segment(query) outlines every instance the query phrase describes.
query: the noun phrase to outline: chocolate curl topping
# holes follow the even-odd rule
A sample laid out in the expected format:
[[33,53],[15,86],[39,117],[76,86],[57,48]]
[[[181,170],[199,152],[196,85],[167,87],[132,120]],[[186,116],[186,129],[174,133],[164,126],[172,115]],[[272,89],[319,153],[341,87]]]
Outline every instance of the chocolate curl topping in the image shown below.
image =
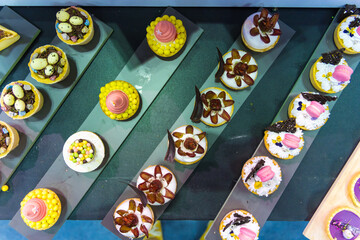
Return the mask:
[[255,166],[248,175],[245,180],[246,183],[249,179],[250,179],[254,177],[255,177],[255,175],[257,172],[258,171],[264,166],[265,162],[262,158]]
[[358,10],[356,7],[356,5],[350,5],[346,4],[345,7],[342,12],[341,11],[337,20],[339,23],[347,17],[351,15],[353,15],[360,14],[359,8]]
[[143,191],[140,190],[134,185],[130,182],[129,182],[122,180],[118,180],[121,182],[126,184],[137,194],[140,199],[142,204],[144,205],[142,206],[147,206],[147,198]]
[[326,96],[319,94],[305,93],[301,93],[304,98],[309,101],[316,101],[323,105],[327,102],[330,101],[334,101],[338,98],[334,96],[335,97],[330,96]]
[[345,49],[346,48],[341,48],[343,49],[339,49],[326,53],[322,53],[322,57],[321,62],[329,64],[328,63],[335,65],[339,64],[342,58],[343,53]]
[[194,109],[190,118],[193,122],[198,123],[199,123],[203,112],[203,105],[201,99],[201,95],[199,90],[196,85],[195,87],[195,91],[196,95]]
[[168,136],[168,148],[165,156],[164,161],[170,162],[174,162],[175,152],[175,144],[172,136],[170,132],[168,131],[170,130],[167,130]]
[[351,23],[350,21],[349,27],[351,28],[355,28],[359,26],[360,26],[360,18],[356,17]]
[[278,133],[283,132],[295,133],[296,131],[296,123],[295,118],[291,118],[284,121],[278,122],[277,122],[266,128],[266,130],[267,130]]
[[243,216],[237,213],[235,213],[234,216],[235,217],[237,218],[234,220],[234,225],[238,226],[250,222],[251,218],[250,216]]
[[218,48],[217,49],[219,60],[219,66],[218,70],[215,75],[215,78],[218,82],[219,80],[223,74],[225,69],[224,70],[225,63],[223,59],[222,54]]

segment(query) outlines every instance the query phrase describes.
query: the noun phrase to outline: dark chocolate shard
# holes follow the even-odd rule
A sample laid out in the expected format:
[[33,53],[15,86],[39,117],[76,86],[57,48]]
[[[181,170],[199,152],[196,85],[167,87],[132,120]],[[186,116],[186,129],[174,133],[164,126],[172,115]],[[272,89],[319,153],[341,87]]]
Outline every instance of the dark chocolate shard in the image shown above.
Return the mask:
[[258,171],[264,166],[265,162],[262,158],[255,166],[248,175],[245,180],[245,182],[246,182],[250,179],[254,177],[255,177],[255,175],[257,172]]
[[343,47],[342,49],[338,49],[327,53],[322,53],[322,57],[321,62],[329,64],[335,65],[339,64],[342,58],[343,53],[345,49]]
[[266,130],[267,130],[278,133],[283,132],[295,133],[296,131],[296,123],[295,118],[291,118],[286,120],[277,122],[266,128]]
[[351,15],[353,15],[360,14],[359,8],[358,10],[356,7],[356,5],[350,5],[346,4],[344,9],[340,13],[337,19],[337,20],[339,23],[347,17]]
[[335,96],[327,96],[319,94],[315,94],[303,92],[304,93],[301,93],[304,98],[309,101],[316,101],[323,105],[327,102],[332,101],[334,101],[338,98]]
[[215,78],[218,82],[219,80],[223,74],[225,69],[224,68],[225,62],[224,62],[222,54],[218,48],[217,49],[219,60],[219,66],[218,70],[215,75]]
[[223,230],[223,232],[229,227],[232,225],[233,221],[231,221],[227,224],[226,224]]
[[235,213],[234,216],[235,217],[237,218],[235,219],[233,224],[237,226],[245,224],[250,222],[251,221],[251,217],[249,216],[243,216],[237,213]]
[[193,122],[198,123],[199,123],[203,112],[203,104],[201,99],[201,95],[199,90],[196,85],[195,87],[195,91],[196,93],[195,104],[194,109],[190,118]]
[[136,187],[137,186],[132,184],[132,183],[122,180],[119,181],[126,184],[138,195],[139,199],[140,197],[141,203],[144,205],[142,206],[146,206],[147,204],[147,198],[143,191],[142,191]]
[[165,156],[164,161],[170,162],[174,162],[175,153],[176,149],[175,148],[175,144],[172,136],[170,132],[168,131],[170,130],[167,130],[168,136],[168,148]]
[[350,21],[349,28],[355,28],[360,26],[360,18],[358,17],[356,17],[351,23]]

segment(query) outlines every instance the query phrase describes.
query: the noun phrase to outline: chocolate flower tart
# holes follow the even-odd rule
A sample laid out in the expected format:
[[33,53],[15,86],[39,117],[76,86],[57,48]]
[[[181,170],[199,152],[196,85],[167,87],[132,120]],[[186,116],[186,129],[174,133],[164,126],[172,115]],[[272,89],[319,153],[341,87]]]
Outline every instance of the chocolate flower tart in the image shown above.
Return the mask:
[[202,159],[205,155],[207,151],[207,145],[206,132],[203,132],[198,128],[191,125],[185,125],[187,126],[182,126],[174,130],[172,134],[175,144],[176,151],[175,154],[175,160],[180,163],[186,165],[194,164]]
[[19,136],[17,130],[13,127],[2,121],[0,121],[0,158],[4,158],[5,157],[14,149],[18,146],[19,142]]
[[0,25],[0,51],[1,51],[6,48],[10,46],[20,39],[20,35],[19,35],[15,32],[11,30],[4,27],[5,26]]
[[162,205],[168,202],[173,199],[174,199],[177,186],[176,178],[172,172],[167,168],[163,166],[159,165],[151,165],[142,171],[139,176],[137,180],[137,188],[145,193],[150,205]]
[[139,198],[131,198],[124,201],[118,205],[113,216],[115,228],[123,235],[131,239],[136,238],[140,238],[144,236],[149,236],[149,232],[154,224],[154,215],[152,209],[148,205],[144,207]]
[[42,94],[38,91],[36,87],[29,82],[25,81],[19,81],[15,82],[12,82],[6,85],[2,92],[0,101],[1,103],[1,109],[10,117],[14,119],[25,119],[30,117],[36,113],[42,108],[43,104],[43,98]]
[[360,216],[358,212],[354,209],[349,208],[345,207],[346,208],[339,208],[335,210],[329,218],[328,224],[326,226],[326,230],[328,235],[330,239],[335,240],[354,240],[359,238],[360,232]]
[[61,41],[62,41],[69,45],[84,45],[90,42],[94,35],[94,26],[93,21],[91,17],[88,12],[81,8],[73,6],[58,11],[56,15],[56,21],[55,26],[57,34]]
[[201,92],[201,100],[203,104],[203,114],[200,120],[207,125],[215,127],[222,125],[229,121],[230,121],[234,108],[234,102],[231,97],[229,93],[222,89],[214,87],[209,88],[205,89]]
[[65,79],[68,75],[70,71],[70,68],[66,54],[59,48],[55,46],[51,45],[46,45],[36,49],[33,53],[30,58],[31,59],[28,64],[32,77],[37,81],[46,84],[53,84],[61,81]]

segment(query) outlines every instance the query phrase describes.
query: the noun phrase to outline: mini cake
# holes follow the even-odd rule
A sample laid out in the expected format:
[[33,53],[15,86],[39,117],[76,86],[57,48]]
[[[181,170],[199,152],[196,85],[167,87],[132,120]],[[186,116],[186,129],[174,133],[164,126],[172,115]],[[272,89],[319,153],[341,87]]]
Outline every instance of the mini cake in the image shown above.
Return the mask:
[[0,51],[4,50],[5,49],[10,46],[16,42],[20,39],[20,35],[19,35],[15,32],[11,30],[4,27],[5,26],[0,25]]
[[337,50],[327,53],[323,53],[321,57],[314,63],[310,71],[310,79],[313,86],[319,91],[327,93],[336,93],[342,91],[350,82],[351,75],[353,71],[348,65],[345,60],[342,56],[342,50]]
[[222,240],[258,240],[259,233],[260,227],[257,221],[252,214],[246,211],[242,210],[235,210],[228,213],[222,220],[219,227],[219,232]]
[[276,161],[265,156],[258,156],[250,159],[245,163],[243,167],[241,177],[242,175],[242,180],[246,188],[251,192],[259,196],[264,196],[269,197],[267,196],[271,194],[277,190],[282,180],[282,175],[280,167]]
[[0,158],[4,158],[5,157],[14,149],[18,146],[19,142],[19,136],[17,130],[13,127],[2,121],[0,121]]
[[360,53],[360,15],[351,15],[343,20],[337,27],[334,32],[334,40],[335,44],[339,50],[340,49],[345,48],[345,53],[348,54],[356,54]]
[[47,45],[38,48],[33,52],[30,59],[31,59],[28,65],[31,73],[32,78],[39,82],[46,84],[53,84],[61,81],[65,79],[68,75],[70,71],[70,67],[65,53],[59,48],[52,45]]
[[329,107],[327,103],[328,101],[332,101],[336,100],[336,97],[326,96],[322,95],[318,93],[302,92],[302,93],[296,96],[292,101],[289,106],[288,111],[289,118],[296,118],[296,125],[304,130],[315,130],[320,128],[326,123],[328,119],[330,114]]
[[81,8],[73,6],[58,11],[56,15],[56,21],[55,26],[57,34],[61,41],[62,41],[69,45],[84,45],[90,42],[94,35],[94,25],[91,17],[88,12]]
[[143,206],[139,198],[130,198],[120,203],[117,207],[115,211],[113,216],[116,229],[123,235],[131,239],[136,238],[140,238],[144,236],[149,236],[149,232],[154,224],[154,215],[152,210],[150,206]]
[[350,185],[350,196],[354,204],[358,207],[360,207],[360,173],[353,178],[353,179]]
[[144,192],[148,200],[150,205],[162,205],[168,202],[173,199],[174,199],[177,187],[177,182],[175,177],[173,173],[167,168],[163,166],[159,165],[151,165],[142,171],[139,176],[137,180],[137,188]]
[[294,117],[284,121],[280,121],[275,123],[266,129],[264,138],[264,142],[265,146],[270,153],[274,156],[278,158],[285,159],[291,159],[299,154],[302,149],[304,145],[304,141],[303,134],[302,130],[300,128],[296,127],[296,123]]
[[187,36],[185,28],[181,20],[173,16],[164,15],[164,16],[156,18],[156,20],[152,21],[146,30],[147,32],[146,36],[148,44],[152,51],[159,56],[164,57],[170,57],[174,55],[180,51],[184,45],[186,41]]
[[100,104],[102,110],[109,118],[117,120],[126,120],[132,117],[137,111],[139,107],[140,101],[140,97],[137,90],[129,83],[123,81],[117,80],[106,84],[105,86],[101,88],[101,92],[99,96]]
[[254,58],[247,52],[235,49],[232,49],[232,51],[225,54],[220,60],[221,61],[218,67],[222,73],[220,79],[224,85],[232,89],[236,90],[240,90],[248,87],[254,84],[254,82],[257,76],[258,71],[258,67],[256,62]]
[[360,232],[360,216],[357,211],[350,208],[338,208],[333,212],[329,218],[328,224],[326,226],[326,230],[328,235],[331,240],[354,240],[359,238]]
[[280,27],[278,22],[279,14],[275,14],[271,16],[266,8],[263,8],[261,12],[257,12],[251,15],[247,18],[242,26],[241,34],[244,44],[250,49],[257,52],[264,52],[269,50],[273,48],[277,43],[280,37],[281,33]]
[[94,133],[87,131],[80,131],[70,136],[66,141],[63,148],[63,155],[65,163],[72,169],[78,172],[89,172],[94,170],[98,168],[101,164],[105,156],[105,148],[103,143],[99,136]]
[[39,90],[33,85],[29,82],[25,81],[18,81],[16,82],[12,82],[5,86],[2,92],[0,101],[1,103],[1,108],[7,115],[13,119],[25,119],[30,117],[36,113],[42,108],[43,104],[43,97]]
[[229,93],[222,89],[214,87],[204,89],[201,93],[201,100],[203,104],[203,113],[201,119],[201,121],[207,125],[215,127],[222,125],[229,121],[230,121],[234,108],[234,102],[231,97]]
[[48,189],[43,188],[39,188],[32,191],[27,194],[21,203],[21,216],[26,225],[35,230],[45,230],[51,228],[57,221],[61,213],[61,204],[60,200],[56,194],[52,191]]
[[202,159],[206,155],[208,145],[206,137],[206,132],[203,132],[198,128],[191,125],[185,125],[176,129],[172,132],[173,140],[174,138],[176,152],[175,153],[175,160],[180,163],[186,165],[194,164]]

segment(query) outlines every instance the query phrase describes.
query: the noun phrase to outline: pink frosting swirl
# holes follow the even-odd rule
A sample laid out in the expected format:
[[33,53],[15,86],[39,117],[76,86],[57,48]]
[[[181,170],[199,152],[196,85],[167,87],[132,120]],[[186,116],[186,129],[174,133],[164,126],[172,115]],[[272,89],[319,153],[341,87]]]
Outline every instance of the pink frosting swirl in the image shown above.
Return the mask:
[[41,220],[46,216],[47,208],[46,204],[42,199],[34,198],[33,198],[28,201],[27,201],[22,210],[23,215],[29,220],[33,222],[37,222]]
[[156,38],[158,39],[158,41],[165,43],[170,42],[176,39],[177,34],[175,26],[171,22],[164,20],[165,21],[160,21],[155,27],[154,33]]
[[106,98],[106,105],[110,112],[114,113],[115,114],[119,114],[125,112],[128,107],[129,103],[129,100],[127,95],[123,92],[119,90],[113,90],[115,91],[111,91]]

